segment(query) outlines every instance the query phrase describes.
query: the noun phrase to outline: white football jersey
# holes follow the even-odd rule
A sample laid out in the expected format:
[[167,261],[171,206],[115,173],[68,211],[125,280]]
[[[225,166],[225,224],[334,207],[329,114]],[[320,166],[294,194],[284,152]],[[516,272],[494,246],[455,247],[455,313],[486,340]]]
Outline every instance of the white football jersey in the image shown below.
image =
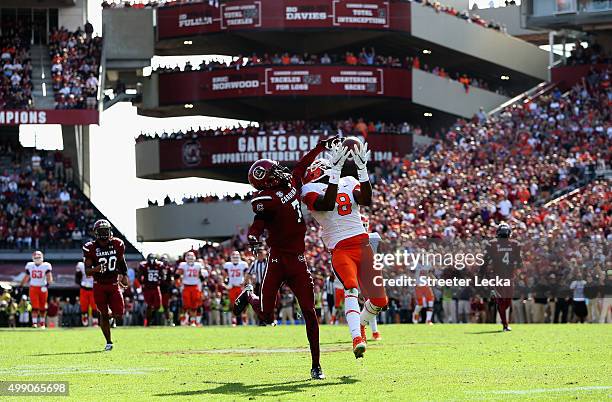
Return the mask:
[[[340,178],[338,185],[338,192],[336,200],[336,205],[332,211],[311,211],[313,216],[322,228],[322,239],[328,249],[333,249],[338,242],[358,235],[366,233],[361,219],[360,208],[353,195],[353,190],[359,186],[359,182],[354,178],[350,176]],[[303,201],[309,192],[324,195],[327,188],[327,184],[314,182],[303,185],[301,195]]]
[[201,284],[200,274],[203,269],[203,265],[198,262],[191,264],[186,263],[188,262],[181,262],[178,267],[183,273],[183,285],[196,285],[200,286]]
[[90,289],[93,288],[94,283],[94,279],[93,276],[87,276],[85,272],[85,266],[84,262],[78,262],[76,266],[76,271],[82,273],[82,278],[80,284],[82,287]]
[[52,267],[50,263],[44,261],[41,265],[36,265],[33,261],[26,263],[25,270],[29,277],[29,285],[39,287],[47,286],[47,280],[46,273],[52,271]]
[[244,282],[244,273],[248,270],[248,266],[246,262],[242,260],[240,260],[237,265],[230,262],[226,262],[223,267],[228,273],[229,281],[229,285],[233,287],[237,286],[241,286]]

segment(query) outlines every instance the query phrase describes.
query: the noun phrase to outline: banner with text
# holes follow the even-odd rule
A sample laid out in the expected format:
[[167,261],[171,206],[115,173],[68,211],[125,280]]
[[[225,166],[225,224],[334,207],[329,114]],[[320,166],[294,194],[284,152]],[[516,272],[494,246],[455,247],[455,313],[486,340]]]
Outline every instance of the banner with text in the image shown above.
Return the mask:
[[80,125],[99,124],[99,112],[96,110],[0,110],[0,126],[9,125],[34,124],[52,124],[75,125]]
[[[268,158],[290,165],[295,163],[310,150],[314,148],[323,136],[318,134],[294,134],[274,135],[270,134],[258,136],[232,135],[178,140],[156,140],[159,144],[160,166],[160,172],[188,169],[225,168],[247,166],[262,158]],[[372,154],[371,160],[375,162],[388,160],[394,157],[402,157],[412,151],[412,136],[404,134],[371,134],[366,138]],[[138,143],[137,148],[146,143]]]
[[230,69],[211,71],[204,71],[165,73],[159,75],[159,105],[168,105],[220,99],[226,99],[246,97],[273,96],[360,96],[394,97],[405,99],[411,99],[411,69],[354,66],[275,66],[273,67],[251,67],[238,70]]
[[293,0],[273,1],[251,0],[226,1],[218,7],[211,5],[207,2],[186,4],[160,8],[157,11],[158,40],[203,34],[245,30],[270,29],[349,28],[383,30],[410,32],[410,3],[379,0]]

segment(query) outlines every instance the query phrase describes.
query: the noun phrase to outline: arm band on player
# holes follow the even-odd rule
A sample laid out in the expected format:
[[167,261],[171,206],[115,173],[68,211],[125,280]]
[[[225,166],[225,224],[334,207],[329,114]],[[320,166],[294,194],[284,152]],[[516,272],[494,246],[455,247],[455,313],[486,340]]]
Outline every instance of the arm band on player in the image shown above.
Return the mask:
[[368,169],[360,169],[362,170],[358,170],[358,178],[359,182],[368,182],[369,180],[369,176],[367,170]]

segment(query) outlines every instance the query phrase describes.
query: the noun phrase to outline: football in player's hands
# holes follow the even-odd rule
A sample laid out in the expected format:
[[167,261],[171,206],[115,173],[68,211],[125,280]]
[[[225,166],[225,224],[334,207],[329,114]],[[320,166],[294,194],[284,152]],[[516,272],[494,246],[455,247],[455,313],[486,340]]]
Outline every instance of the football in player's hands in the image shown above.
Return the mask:
[[348,148],[351,153],[349,156],[349,160],[353,160],[353,154],[359,152],[360,149],[362,145],[363,145],[361,141],[356,137],[351,136],[346,138],[342,141],[342,145]]

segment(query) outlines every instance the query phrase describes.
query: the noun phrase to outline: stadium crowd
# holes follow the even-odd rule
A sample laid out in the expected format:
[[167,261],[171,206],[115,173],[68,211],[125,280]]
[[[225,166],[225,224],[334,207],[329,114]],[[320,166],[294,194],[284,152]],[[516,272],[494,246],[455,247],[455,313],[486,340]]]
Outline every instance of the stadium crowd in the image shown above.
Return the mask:
[[49,41],[49,52],[51,60],[52,83],[55,94],[56,109],[95,109],[97,105],[98,81],[100,61],[102,48],[102,37],[92,37],[93,27],[88,23],[85,30],[78,29],[72,33],[63,27],[51,31]]
[[[522,243],[523,265],[516,271],[512,316],[513,322],[611,322],[610,307],[612,283],[612,249],[608,246],[612,236],[612,190],[609,179],[599,178],[600,173],[610,170],[612,131],[609,106],[612,99],[608,71],[593,72],[565,94],[554,90],[528,103],[511,105],[496,115],[477,115],[471,120],[458,120],[444,137],[404,158],[397,158],[374,166],[371,172],[374,200],[368,211],[370,230],[379,233],[383,240],[378,252],[411,251],[432,248],[439,252],[484,250],[482,239],[493,238],[496,224],[504,220],[512,225],[514,237]],[[248,248],[246,229],[242,228],[231,240],[220,244],[208,243],[199,248],[197,255],[203,267],[201,323],[205,325],[234,324],[229,307],[228,273],[221,268],[234,250],[239,250],[243,259],[250,263],[254,260]],[[434,320],[438,322],[492,322],[496,316],[490,296],[482,287],[435,287]],[[323,245],[319,228],[310,220],[306,237],[306,257],[315,279],[316,307],[324,323],[337,323],[342,317],[335,317],[334,278],[330,268],[330,258]],[[414,300],[411,287],[389,287],[390,306],[380,319],[384,322],[411,322]],[[133,266],[129,272],[131,287],[125,294],[128,311],[123,324],[139,325],[144,322],[144,301]],[[176,278],[164,289],[170,296],[168,323],[182,324],[180,279]],[[290,293],[284,288],[279,299],[278,316],[281,321],[300,322],[300,314]],[[475,266],[468,265],[465,273],[432,267],[434,276],[468,275]],[[386,275],[391,278],[406,274],[406,266],[387,266]],[[180,256],[174,262],[165,255],[162,260],[172,271],[184,257]],[[156,322],[166,321],[165,312],[159,311]],[[244,319],[250,323],[256,322],[250,312]],[[247,278],[257,285],[257,275]],[[202,197],[212,203],[216,199]]]
[[12,149],[7,145],[0,144],[0,224],[0,249],[15,249],[19,250],[44,249],[79,248],[88,234],[93,222],[100,217],[89,200],[80,193],[72,184],[74,173],[70,160],[63,157],[62,152],[28,151],[21,149]]
[[244,126],[240,125],[232,127],[222,127],[205,129],[201,127],[188,129],[184,132],[181,130],[170,133],[166,132],[150,134],[142,133],[134,140],[138,143],[149,140],[168,140],[197,139],[203,137],[226,135],[260,135],[311,134],[332,135],[336,134],[344,136],[359,135],[366,137],[371,133],[421,134],[421,129],[417,126],[413,126],[406,122],[400,123],[377,121],[367,121],[363,118],[316,122],[312,121],[268,121]]
[[12,24],[7,21],[2,27],[2,36],[0,36],[0,109],[26,109],[32,107],[32,70],[29,53],[29,46],[28,35],[24,26],[16,23]]
[[[159,65],[154,71],[161,74],[194,71],[212,71],[220,69],[234,69],[238,70],[244,67],[276,65],[286,66],[291,65],[335,65],[358,66],[379,66],[399,68],[414,68],[429,72],[442,78],[456,81],[462,84],[468,94],[470,86],[488,90],[493,90],[490,84],[484,79],[470,76],[466,73],[447,71],[444,67],[432,66],[422,62],[418,56],[407,56],[402,59],[394,56],[382,56],[377,54],[373,48],[368,49],[364,48],[355,52],[348,51],[343,54],[331,54],[325,53],[321,56],[314,54],[279,53],[258,55],[254,53],[248,57],[241,55],[236,56],[229,62],[214,60],[209,61],[203,60],[196,70],[189,60],[182,68],[177,65],[173,67]],[[501,94],[505,94],[504,87],[498,86],[495,91]]]

